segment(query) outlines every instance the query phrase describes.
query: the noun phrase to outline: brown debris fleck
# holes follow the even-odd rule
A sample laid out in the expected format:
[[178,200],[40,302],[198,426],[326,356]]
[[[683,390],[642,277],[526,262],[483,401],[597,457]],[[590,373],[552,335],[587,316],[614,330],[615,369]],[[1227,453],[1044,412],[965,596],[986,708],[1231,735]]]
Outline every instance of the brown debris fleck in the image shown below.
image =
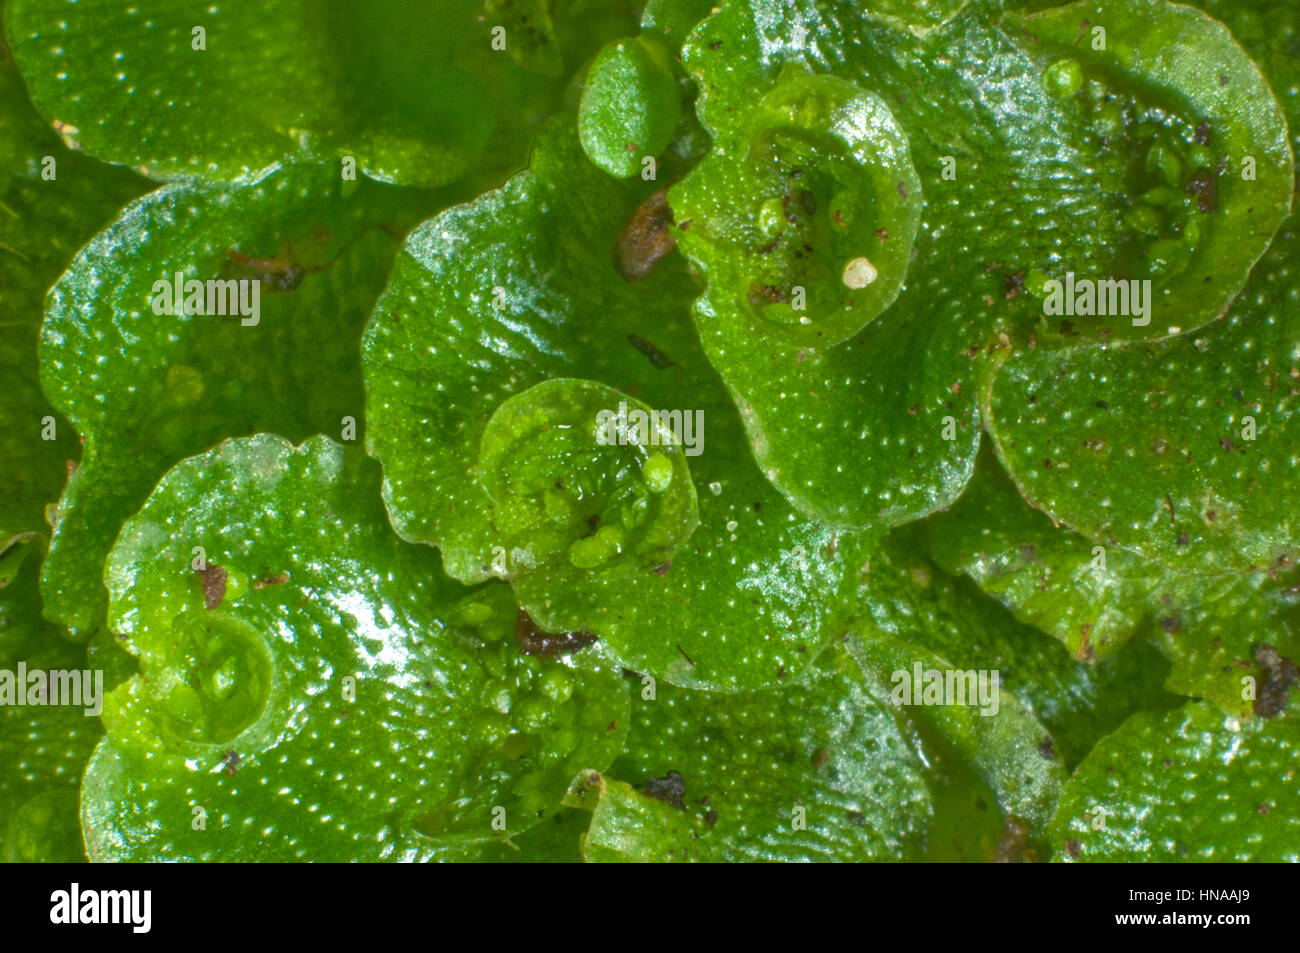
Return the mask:
[[667,201],[667,188],[655,193],[639,205],[617,237],[613,249],[613,262],[620,275],[629,282],[644,278],[651,273],[659,261],[676,248],[670,229],[674,219]]
[[1032,863],[1037,861],[1037,853],[1029,843],[1029,827],[1022,819],[1009,815],[1004,821],[1001,840],[996,849],[995,861],[999,863]]
[[1255,659],[1263,669],[1266,678],[1259,690],[1253,706],[1254,713],[1265,718],[1271,718],[1284,710],[1288,704],[1289,687],[1300,682],[1300,673],[1294,661],[1281,655],[1273,645],[1262,643],[1255,649]]
[[1196,170],[1189,179],[1185,191],[1196,197],[1198,210],[1202,213],[1210,214],[1217,211],[1217,180],[1208,168],[1203,167]]
[[748,298],[750,303],[756,306],[760,306],[764,303],[785,303],[789,302],[789,296],[781,289],[768,284],[754,283],[749,287]]
[[627,339],[635,348],[647,357],[656,368],[661,370],[676,366],[677,363],[670,358],[650,341],[637,335],[628,333]]
[[196,571],[199,576],[204,597],[206,610],[211,610],[220,606],[224,599],[226,591],[228,574],[225,569],[217,565],[209,564],[206,568]]
[[248,256],[231,247],[227,251],[227,259],[235,266],[234,273],[242,275],[246,274],[259,281],[269,293],[284,293],[296,291],[304,278],[311,271],[323,270],[319,267],[310,269],[291,261],[287,261],[276,258],[256,258]]
[[275,575],[262,577],[254,580],[252,583],[252,589],[257,590],[269,587],[281,585],[287,583],[289,579],[289,575],[286,571]]
[[517,617],[515,636],[517,645],[521,654],[553,659],[569,655],[586,647],[597,641],[597,636],[582,630],[560,633],[547,633],[540,630],[529,614],[521,608]]

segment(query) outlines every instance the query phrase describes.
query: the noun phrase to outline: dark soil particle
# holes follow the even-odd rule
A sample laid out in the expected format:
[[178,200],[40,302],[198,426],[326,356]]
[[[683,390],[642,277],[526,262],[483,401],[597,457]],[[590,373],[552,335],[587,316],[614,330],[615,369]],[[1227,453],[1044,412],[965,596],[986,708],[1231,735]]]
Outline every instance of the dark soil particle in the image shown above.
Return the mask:
[[649,778],[643,786],[643,793],[647,796],[670,804],[680,810],[685,810],[685,801],[686,787],[682,775],[674,770],[670,770],[664,779]]

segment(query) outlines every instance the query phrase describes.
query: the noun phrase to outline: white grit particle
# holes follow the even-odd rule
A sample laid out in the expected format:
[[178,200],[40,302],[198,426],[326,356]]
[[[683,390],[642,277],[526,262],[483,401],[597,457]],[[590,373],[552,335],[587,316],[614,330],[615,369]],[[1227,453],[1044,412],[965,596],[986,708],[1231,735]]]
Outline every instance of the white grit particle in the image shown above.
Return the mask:
[[874,265],[865,257],[858,257],[849,261],[844,268],[842,279],[845,286],[855,290],[865,288],[876,280],[878,276],[878,272]]

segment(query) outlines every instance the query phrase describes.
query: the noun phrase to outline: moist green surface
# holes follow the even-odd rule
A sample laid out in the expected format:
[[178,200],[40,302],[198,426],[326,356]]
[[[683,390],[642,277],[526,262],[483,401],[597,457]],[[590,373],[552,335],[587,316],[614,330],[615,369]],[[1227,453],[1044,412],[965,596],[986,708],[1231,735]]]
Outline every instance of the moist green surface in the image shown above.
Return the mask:
[[[1294,861],[1299,607],[1295,526],[1300,246],[1291,210],[1300,119],[1300,44],[1294,2],[1050,0],[649,0],[457,0],[417,14],[392,1],[321,17],[296,1],[241,12],[188,1],[76,12],[67,0],[4,0],[0,68],[0,667],[103,671],[103,710],[6,698],[0,708],[0,857],[6,860],[851,861]],[[183,278],[260,281],[258,320],[153,308],[157,284]],[[1065,309],[1049,304],[1067,279],[1089,287]]]

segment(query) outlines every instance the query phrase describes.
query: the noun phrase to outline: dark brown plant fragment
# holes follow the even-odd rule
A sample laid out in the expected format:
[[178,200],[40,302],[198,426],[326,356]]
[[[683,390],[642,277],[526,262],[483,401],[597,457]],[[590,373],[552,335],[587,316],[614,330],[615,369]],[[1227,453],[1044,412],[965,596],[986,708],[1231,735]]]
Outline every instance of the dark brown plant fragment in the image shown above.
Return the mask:
[[521,654],[536,656],[551,659],[559,658],[576,652],[594,643],[597,639],[596,635],[582,630],[570,632],[550,633],[542,631],[528,613],[521,609],[517,617],[515,635],[517,645]]
[[673,214],[667,202],[667,188],[653,194],[638,207],[617,237],[613,249],[613,261],[616,269],[626,281],[639,280],[649,275],[660,260],[674,250],[675,243],[670,230],[673,223]]

